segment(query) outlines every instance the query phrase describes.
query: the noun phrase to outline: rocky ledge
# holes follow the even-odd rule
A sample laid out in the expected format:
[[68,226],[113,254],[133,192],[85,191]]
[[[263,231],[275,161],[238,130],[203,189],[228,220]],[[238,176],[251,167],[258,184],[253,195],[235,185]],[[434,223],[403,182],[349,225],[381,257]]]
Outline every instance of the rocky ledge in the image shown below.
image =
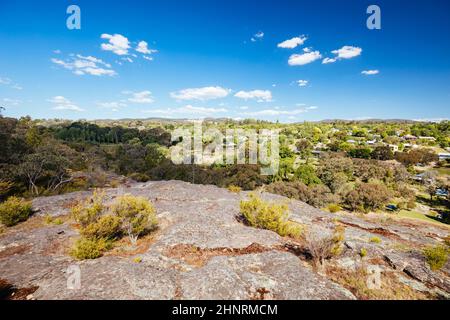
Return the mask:
[[[124,193],[147,197],[152,201],[158,213],[159,227],[157,231],[139,241],[137,247],[129,247],[125,242],[98,259],[81,261],[74,260],[66,253],[79,233],[67,215],[72,205],[90,196],[92,192],[81,192],[35,199],[32,204],[37,213],[27,221],[0,234],[0,285],[3,297],[34,299],[363,299],[369,298],[416,299],[436,299],[450,297],[449,263],[439,271],[431,271],[420,252],[420,247],[441,242],[450,233],[448,228],[426,223],[393,219],[370,218],[353,215],[337,215],[321,211],[301,202],[262,192],[264,199],[289,203],[291,219],[304,225],[306,230],[327,233],[338,223],[345,227],[344,250],[340,256],[328,261],[326,269],[319,273],[314,270],[303,245],[282,237],[273,232],[245,226],[239,219],[239,201],[247,196],[247,191],[236,194],[214,186],[196,185],[178,181],[163,181],[159,182],[134,183],[118,188],[105,190],[107,202]],[[377,267],[381,287],[368,292],[365,288],[373,266]],[[61,217],[62,224],[45,224],[46,215]],[[71,284],[71,275],[79,270],[80,283]],[[363,258],[360,253],[363,248],[367,253]],[[391,295],[382,295],[391,290]],[[376,236],[379,241],[371,241]]]

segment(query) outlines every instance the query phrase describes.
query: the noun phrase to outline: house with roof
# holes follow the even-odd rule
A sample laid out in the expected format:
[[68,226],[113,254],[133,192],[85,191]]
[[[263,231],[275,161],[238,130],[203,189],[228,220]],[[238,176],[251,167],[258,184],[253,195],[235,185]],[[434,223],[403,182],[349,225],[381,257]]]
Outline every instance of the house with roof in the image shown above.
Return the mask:
[[419,136],[418,138],[421,140],[432,141],[436,141],[436,138],[429,136]]
[[394,144],[388,144],[388,145],[392,152],[398,152],[399,150],[399,146]]
[[435,195],[438,196],[447,197],[449,194],[448,190],[441,188],[437,189],[436,190]]
[[441,161],[445,160],[450,159],[450,153],[439,153],[438,156],[440,161]]
[[402,137],[404,138],[402,139],[407,140],[411,140],[409,141],[413,140],[417,140],[417,137],[413,135],[408,134]]

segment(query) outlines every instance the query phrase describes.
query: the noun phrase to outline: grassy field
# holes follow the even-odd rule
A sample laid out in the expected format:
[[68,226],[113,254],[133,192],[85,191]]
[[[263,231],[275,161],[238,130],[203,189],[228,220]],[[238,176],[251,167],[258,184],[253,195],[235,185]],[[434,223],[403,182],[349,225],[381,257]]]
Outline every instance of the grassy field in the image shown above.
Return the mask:
[[444,223],[438,221],[434,219],[430,215],[426,215],[417,211],[415,211],[401,210],[397,215],[400,217],[404,218],[408,218],[421,220],[440,225],[441,226],[445,226],[450,227],[450,226]]
[[437,171],[439,175],[450,176],[450,167],[441,167],[434,170]]

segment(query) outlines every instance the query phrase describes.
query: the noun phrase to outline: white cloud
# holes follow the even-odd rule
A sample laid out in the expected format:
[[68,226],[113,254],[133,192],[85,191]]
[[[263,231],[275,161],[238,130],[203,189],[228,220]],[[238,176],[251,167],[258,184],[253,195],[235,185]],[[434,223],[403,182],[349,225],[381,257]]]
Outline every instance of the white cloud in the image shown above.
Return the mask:
[[111,68],[111,65],[107,63],[100,59],[96,58],[92,56],[83,56],[79,54],[77,54],[76,57],[82,60],[89,61],[96,64],[100,64],[103,65],[108,68]]
[[79,54],[75,55],[71,55],[69,59],[65,60],[54,58],[51,59],[52,62],[65,68],[72,71],[75,75],[83,75],[88,74],[96,76],[101,76],[105,75],[112,76],[116,75],[116,73],[112,68],[111,70],[111,65],[107,63],[100,59],[96,58],[92,56],[83,56]]
[[340,49],[334,50],[331,52],[336,55],[337,55],[337,58],[342,59],[349,59],[358,56],[362,53],[362,49],[358,47],[348,46],[344,46]]
[[135,50],[138,52],[145,54],[150,54],[158,52],[156,51],[158,50],[149,49],[148,47],[148,43],[145,41],[140,41],[138,44],[138,45]]
[[226,97],[230,92],[230,90],[217,86],[213,87],[211,86],[209,87],[195,88],[191,88],[185,89],[175,92],[170,93],[171,97],[177,100],[198,100],[203,101],[215,99],[222,98]]
[[281,48],[285,48],[292,49],[300,45],[304,45],[303,44],[307,39],[307,37],[303,35],[301,36],[292,38],[284,41],[278,44],[277,47]]
[[6,78],[0,77],[0,84],[7,85],[11,84],[12,82],[12,80],[8,78]]
[[127,55],[128,53],[128,49],[130,48],[130,44],[129,40],[125,36],[118,34],[111,35],[109,34],[102,34],[101,37],[103,39],[107,39],[109,43],[102,43],[101,45],[101,49],[107,51],[111,51],[118,55]]
[[5,77],[0,77],[0,85],[4,85],[17,90],[21,90],[23,89],[19,84],[15,83],[12,79]]
[[323,59],[322,64],[327,64],[336,62],[338,60],[335,58],[329,58],[327,57]]
[[48,100],[50,102],[54,104],[53,110],[67,110],[80,112],[84,110],[73,103],[68,99],[62,96],[56,96]]
[[152,61],[153,59],[154,58],[149,56],[143,55],[142,57],[147,60]]
[[290,115],[297,115],[303,113],[307,112],[306,111],[305,109],[296,109],[288,111],[289,110],[287,110],[267,109],[266,110],[262,110],[254,112],[250,112],[242,113],[249,116],[271,116]]
[[129,57],[125,57],[121,58],[121,60],[126,61],[130,63],[133,63],[133,60]]
[[137,92],[127,91],[123,91],[122,93],[130,96],[127,100],[130,102],[140,104],[148,104],[154,102],[154,100],[151,92],[147,90],[145,91]]
[[253,90],[251,91],[241,91],[237,92],[234,96],[238,98],[245,99],[245,100],[252,99],[257,99],[258,102],[268,102],[272,101],[272,95],[271,91],[267,90]]
[[186,106],[175,108],[158,109],[152,110],[145,110],[142,112],[148,113],[152,113],[161,114],[167,116],[180,115],[203,116],[210,116],[214,114],[219,113],[227,112],[227,109],[223,108],[196,107],[191,105],[186,105]]
[[263,38],[264,36],[264,32],[260,31],[258,32],[254,35],[256,38]]
[[298,86],[303,87],[307,86],[309,82],[308,80],[298,80],[297,82]]
[[421,119],[412,119],[413,121],[422,122],[428,122],[439,123],[443,121],[449,121],[450,119],[448,118],[425,118]]
[[120,102],[112,101],[114,102],[99,102],[95,103],[101,108],[107,109],[111,109],[111,111],[118,112],[120,108],[128,106],[127,105],[126,103]]
[[243,110],[247,110],[250,108],[247,106],[241,106],[240,109]]
[[331,52],[336,55],[335,56],[334,58],[325,58],[322,62],[323,64],[332,63],[336,62],[337,60],[344,59],[350,59],[357,56],[361,55],[362,51],[363,50],[359,47],[349,46],[343,46],[342,48],[335,50]]
[[89,67],[78,73],[78,74],[82,75],[83,73],[84,72],[91,75],[98,76],[106,75],[111,76],[115,75],[115,71],[106,69],[93,67]]
[[292,66],[296,66],[305,65],[315,61],[316,60],[321,58],[322,56],[319,51],[310,51],[312,52],[308,52],[301,54],[294,54],[289,57],[288,64]]
[[61,54],[61,50],[57,49],[58,50],[54,50],[53,53],[57,54]]
[[250,40],[253,42],[256,42],[258,40],[262,40],[264,36],[264,32],[260,31],[255,34],[253,36]]
[[22,102],[22,101],[18,99],[5,98],[4,97],[2,101],[10,106],[17,106],[21,104]]
[[252,112],[247,112],[243,113],[244,115],[251,116],[282,116],[293,116],[305,113],[311,110],[317,109],[317,107],[313,106],[309,107],[305,107],[289,110],[284,110],[279,107],[278,108],[268,109]]
[[379,70],[365,70],[361,72],[361,74],[368,75],[374,75],[379,74]]

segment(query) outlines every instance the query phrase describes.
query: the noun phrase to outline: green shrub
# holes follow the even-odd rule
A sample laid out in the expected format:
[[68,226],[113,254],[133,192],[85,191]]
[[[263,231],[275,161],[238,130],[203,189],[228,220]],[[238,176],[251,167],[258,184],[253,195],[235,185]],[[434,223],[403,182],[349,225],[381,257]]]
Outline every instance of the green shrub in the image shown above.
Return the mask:
[[367,257],[367,249],[365,248],[361,248],[360,253],[360,255],[363,259],[366,255]]
[[308,165],[300,165],[297,169],[294,174],[296,178],[307,186],[321,183],[321,181],[317,176],[315,170],[312,166]]
[[250,194],[250,200],[240,202],[240,209],[241,213],[250,226],[258,228],[270,230],[275,232],[282,236],[288,236],[296,238],[300,237],[302,233],[302,228],[299,224],[289,221],[288,220],[288,209],[287,205],[279,205],[266,202],[254,194]]
[[445,237],[444,240],[445,244],[450,247],[450,235],[449,235]]
[[426,261],[432,270],[438,270],[442,268],[446,263],[448,259],[448,255],[449,251],[448,247],[441,245],[438,245],[434,246],[430,246],[426,247],[423,251]]
[[334,245],[333,246],[331,250],[331,254],[334,256],[339,256],[342,252],[342,243],[344,242],[345,238],[345,227],[344,227],[340,225],[336,225],[334,231],[333,235],[331,239]]
[[80,224],[82,228],[87,226],[92,223],[95,223],[101,215],[105,208],[103,204],[104,195],[96,191],[95,191],[92,197],[88,199],[83,203],[79,204],[71,209],[71,214],[75,221]]
[[242,188],[238,186],[233,185],[229,185],[228,188],[229,191],[233,193],[240,193],[242,190]]
[[399,201],[396,206],[397,206],[398,209],[401,210],[407,209],[408,203],[404,201]]
[[89,238],[97,238],[114,239],[119,235],[121,226],[121,221],[120,217],[111,215],[102,215],[97,221],[90,224],[80,230],[80,232],[84,237]]
[[311,232],[307,233],[306,238],[306,247],[308,251],[311,256],[313,263],[316,268],[323,268],[324,262],[326,260],[339,255],[342,253],[342,245],[345,239],[345,227],[337,225],[334,230],[332,234],[324,234],[320,232]]
[[355,189],[346,195],[345,202],[349,209],[353,211],[359,211],[366,212],[378,210],[383,208],[388,202],[390,198],[390,191],[385,185],[376,183],[361,183],[356,185]]
[[140,236],[157,227],[157,222],[156,213],[154,208],[150,201],[143,197],[137,197],[129,195],[123,195],[125,196],[118,197],[111,208],[112,213],[121,218],[121,229],[127,233],[132,243],[135,244],[139,236]]
[[1,200],[7,197],[7,196],[13,188],[14,187],[14,183],[10,181],[0,180],[0,200]]
[[339,200],[337,196],[332,194],[330,190],[327,186],[323,185],[315,185],[307,186],[303,183],[299,181],[278,181],[271,184],[265,187],[265,191],[272,193],[299,200],[308,203],[308,204],[317,208],[321,208],[331,203],[335,203]]
[[416,208],[416,202],[415,200],[412,200],[408,201],[407,205],[407,209],[412,210]]
[[73,257],[79,260],[90,259],[95,259],[102,256],[105,251],[111,248],[111,242],[103,238],[98,239],[94,238],[95,239],[90,239],[82,237],[82,238],[78,239],[72,249],[70,253]]
[[44,217],[44,220],[46,224],[50,224],[53,223],[53,219],[51,215],[50,214],[46,214]]
[[60,225],[63,224],[63,220],[60,218],[53,219],[52,215],[46,214],[44,218],[45,223],[48,224]]
[[370,242],[379,244],[380,242],[381,244],[381,239],[379,237],[373,236],[375,237],[370,238]]
[[31,202],[15,197],[9,197],[6,201],[0,204],[0,222],[7,226],[13,226],[19,223],[28,219],[32,213],[32,207]]
[[327,208],[329,212],[334,213],[338,212],[343,209],[337,204],[329,204]]
[[136,181],[137,182],[146,182],[150,180],[150,177],[147,175],[143,173],[134,172],[134,173],[129,174],[128,177]]

